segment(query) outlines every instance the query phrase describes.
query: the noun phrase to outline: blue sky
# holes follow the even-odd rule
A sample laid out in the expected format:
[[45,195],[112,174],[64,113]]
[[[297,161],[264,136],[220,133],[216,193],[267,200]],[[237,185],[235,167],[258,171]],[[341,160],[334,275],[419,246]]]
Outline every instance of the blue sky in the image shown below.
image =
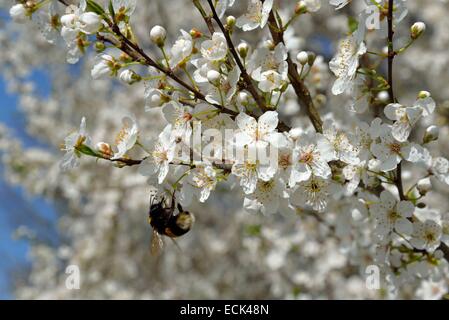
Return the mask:
[[[29,247],[26,241],[22,240],[14,240],[12,237],[14,230],[20,225],[24,224],[34,229],[36,225],[33,217],[41,217],[51,222],[55,221],[56,214],[51,204],[42,199],[30,197],[21,188],[9,186],[3,179],[3,169],[0,165],[0,257],[0,299],[9,299],[14,298],[11,292],[12,276],[16,271],[26,268],[29,263],[27,255]],[[17,107],[17,97],[6,92],[6,86],[4,80],[0,77],[0,121],[12,129],[13,134],[21,140],[23,144],[29,146],[36,145],[41,143],[35,140],[26,133],[25,126],[25,120]],[[49,91],[50,86],[47,77],[42,72],[35,72],[32,77],[39,86],[37,89],[39,93],[44,94]]]

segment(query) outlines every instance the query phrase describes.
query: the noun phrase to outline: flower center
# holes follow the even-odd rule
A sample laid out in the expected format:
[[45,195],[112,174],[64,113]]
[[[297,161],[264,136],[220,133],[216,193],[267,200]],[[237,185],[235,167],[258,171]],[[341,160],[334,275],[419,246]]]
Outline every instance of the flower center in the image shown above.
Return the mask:
[[425,239],[429,242],[434,242],[436,238],[434,234],[430,232],[427,232],[425,236]]
[[391,143],[389,146],[390,150],[394,153],[399,154],[401,150],[401,145],[398,143]]
[[167,152],[163,151],[154,151],[152,154],[154,159],[155,159],[160,163],[161,163],[168,160]]
[[190,121],[192,118],[193,117],[192,114],[188,113],[187,111],[185,114],[184,112],[183,118],[186,122]]
[[128,126],[125,125],[120,131],[117,135],[115,141],[115,142],[117,145],[124,141],[127,138],[128,134]]
[[400,218],[402,216],[399,213],[394,210],[393,210],[388,213],[388,217],[391,222],[393,222]]
[[281,155],[279,159],[279,165],[284,169],[288,168],[291,164],[291,158],[290,154],[283,154],[285,155]]
[[266,181],[261,182],[259,186],[259,190],[262,192],[269,192],[273,189],[274,183],[271,179],[270,181]]
[[311,152],[305,152],[307,153],[303,153],[300,158],[299,161],[306,164],[310,164],[313,160],[313,153]]

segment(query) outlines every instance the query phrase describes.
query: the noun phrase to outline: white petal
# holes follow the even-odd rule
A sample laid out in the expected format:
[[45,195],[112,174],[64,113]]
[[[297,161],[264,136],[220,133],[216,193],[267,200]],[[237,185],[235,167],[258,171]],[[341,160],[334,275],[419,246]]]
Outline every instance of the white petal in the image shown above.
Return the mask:
[[252,117],[242,112],[237,115],[237,116],[235,120],[239,128],[246,133],[251,136],[255,134],[258,128],[258,124],[256,120]]
[[400,234],[405,235],[411,235],[413,232],[413,225],[409,220],[405,219],[398,219],[395,224],[395,228]]
[[408,201],[401,201],[397,206],[398,213],[400,213],[404,218],[408,218],[412,216],[415,209],[415,207],[412,202]]

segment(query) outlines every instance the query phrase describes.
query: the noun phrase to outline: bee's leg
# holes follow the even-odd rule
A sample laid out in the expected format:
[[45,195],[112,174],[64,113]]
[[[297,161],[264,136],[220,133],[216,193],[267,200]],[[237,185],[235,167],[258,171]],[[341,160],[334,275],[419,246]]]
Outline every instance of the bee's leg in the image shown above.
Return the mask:
[[175,208],[176,199],[175,194],[176,190],[173,190],[171,202],[171,210],[173,211]]
[[177,206],[179,213],[184,212],[184,211],[180,203],[177,203]]

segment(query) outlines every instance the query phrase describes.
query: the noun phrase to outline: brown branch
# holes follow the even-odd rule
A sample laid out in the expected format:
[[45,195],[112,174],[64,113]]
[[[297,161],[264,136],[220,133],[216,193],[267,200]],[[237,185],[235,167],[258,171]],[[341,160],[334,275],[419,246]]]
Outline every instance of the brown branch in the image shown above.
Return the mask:
[[[112,159],[109,157],[102,154],[97,153],[94,157],[99,159],[106,160],[112,162],[119,163],[125,166],[134,166],[139,165],[148,158],[146,157],[145,157],[141,159],[134,159],[124,158]],[[212,165],[213,166],[224,171],[226,173],[230,173],[231,171],[231,165],[226,164],[217,162],[213,162]],[[196,166],[193,162],[192,157],[191,158],[191,163],[186,163],[175,161],[177,162],[171,162],[170,164],[186,166],[193,168],[197,167]]]
[[[297,70],[297,65],[293,61],[288,53],[287,61],[288,65],[288,75],[289,79],[298,98],[300,105],[305,106],[306,112],[314,127],[317,132],[322,133],[323,129],[322,127],[323,123],[321,118],[315,106],[310,93],[307,87],[304,82],[301,78]],[[273,10],[270,13],[268,21],[271,35],[275,44],[283,43],[285,46],[285,42],[283,36],[284,31],[282,26],[279,26],[275,17]]]
[[245,83],[247,89],[250,93],[262,111],[266,112],[265,111],[269,110],[264,100],[260,95],[253,82],[251,78],[247,72],[245,67],[241,61],[239,55],[236,50],[228,30],[224,26],[219,18],[214,6],[211,0],[207,0],[211,9],[214,19],[218,25],[225,37],[230,51],[241,72],[241,75]]
[[[388,13],[387,17],[388,25],[388,83],[389,87],[388,91],[389,93],[390,103],[394,103],[396,100],[394,95],[394,91],[393,84],[394,86],[393,77],[393,66],[394,58],[396,54],[394,50],[394,42],[393,44],[394,39],[393,18],[393,8],[394,2],[393,0],[389,0],[388,7]],[[397,166],[395,183],[401,200],[406,200],[406,196],[404,194],[402,179],[402,165],[400,162]]]
[[210,33],[211,34],[215,33],[215,29],[212,22],[212,17],[206,14],[206,13],[199,0],[193,0],[193,3],[200,13],[207,26]]
[[[388,14],[387,18],[388,24],[388,75],[389,93],[390,103],[396,102],[393,85],[394,85],[393,78],[393,65],[394,59],[397,53],[394,50],[394,44],[393,13],[394,0],[389,0],[388,7]],[[401,200],[407,200],[406,194],[404,194],[402,178],[402,166],[400,162],[397,167],[396,174],[396,181],[395,181],[398,191]],[[449,261],[449,248],[446,244],[442,243],[437,249],[441,250],[443,253],[445,261]],[[414,251],[420,252],[418,249]]]
[[[230,115],[234,119],[239,113],[226,108],[223,105],[211,103],[207,101],[205,95],[195,88],[194,88],[176,75],[171,69],[163,67],[146,54],[144,50],[137,44],[133,42],[121,33],[119,26],[108,19],[104,20],[119,39],[105,35],[97,34],[97,40],[108,42],[132,58],[135,62],[139,62],[145,65],[153,67],[170,78],[183,87],[194,94],[195,98],[204,101],[220,110],[220,112]],[[232,46],[235,58],[237,63],[241,68],[242,74],[246,74],[247,81],[247,88],[253,96],[256,101],[259,99],[263,107],[262,110],[266,109],[264,101],[258,94],[252,83],[251,79],[243,66],[231,41],[227,32],[224,32]],[[282,132],[291,130],[289,126],[282,122],[279,122],[278,129]],[[217,22],[224,31],[224,28],[219,19],[212,4],[212,6],[214,15]],[[58,0],[65,5],[64,0]],[[249,90],[251,86],[253,89]]]

